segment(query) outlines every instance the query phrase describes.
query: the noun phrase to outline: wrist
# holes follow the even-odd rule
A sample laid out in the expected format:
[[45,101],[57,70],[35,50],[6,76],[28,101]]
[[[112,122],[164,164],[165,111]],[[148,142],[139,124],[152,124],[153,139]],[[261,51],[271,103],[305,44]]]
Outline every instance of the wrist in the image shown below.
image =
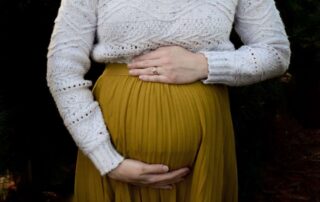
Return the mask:
[[196,65],[199,69],[199,72],[200,80],[205,79],[207,78],[209,73],[208,68],[208,60],[204,54],[199,52],[197,52],[196,54],[195,52],[196,60]]

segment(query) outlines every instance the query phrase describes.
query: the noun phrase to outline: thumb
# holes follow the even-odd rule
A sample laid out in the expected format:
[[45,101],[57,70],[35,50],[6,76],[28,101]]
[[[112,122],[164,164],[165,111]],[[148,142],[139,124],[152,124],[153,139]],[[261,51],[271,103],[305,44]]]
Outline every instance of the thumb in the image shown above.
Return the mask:
[[169,171],[169,167],[167,165],[159,164],[145,164],[143,168],[143,174],[158,174],[165,173]]

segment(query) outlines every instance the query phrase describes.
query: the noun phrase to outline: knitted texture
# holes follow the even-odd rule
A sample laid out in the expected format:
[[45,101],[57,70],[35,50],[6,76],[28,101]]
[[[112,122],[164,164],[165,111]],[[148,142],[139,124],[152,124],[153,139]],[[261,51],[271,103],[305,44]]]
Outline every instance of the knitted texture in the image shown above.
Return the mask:
[[[206,84],[220,83],[227,85],[247,85],[278,76],[285,72],[289,66],[290,52],[289,43],[278,11],[273,0],[174,0],[77,0],[62,0],[49,45],[47,75],[48,85],[65,124],[79,148],[91,159],[102,175],[113,169],[124,159],[113,147],[98,103],[94,100],[91,90],[91,81],[85,80],[84,76],[90,68],[90,55],[95,61],[106,63],[110,62],[129,63],[134,56],[148,52],[162,46],[178,45],[191,51],[203,53],[208,60],[209,76],[202,81]],[[229,38],[233,26],[245,44],[236,51]]]

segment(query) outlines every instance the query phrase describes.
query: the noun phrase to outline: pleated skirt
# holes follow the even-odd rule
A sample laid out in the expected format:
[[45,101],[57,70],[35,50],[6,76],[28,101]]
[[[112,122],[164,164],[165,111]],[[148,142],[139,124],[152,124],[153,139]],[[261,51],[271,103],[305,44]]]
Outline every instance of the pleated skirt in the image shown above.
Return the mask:
[[118,152],[126,158],[135,159],[148,163],[165,164],[172,170],[188,166],[192,170],[185,180],[176,184],[169,190],[141,187],[110,179],[106,176],[101,176],[89,159],[79,151],[78,154],[75,179],[74,202],[217,202],[236,202],[238,197],[238,189],[236,160],[233,128],[229,105],[228,88],[223,85],[205,85],[200,81],[190,84],[178,85],[148,82],[141,81],[136,77],[128,75],[128,69],[126,64],[111,63],[107,65],[103,73],[97,81],[93,89],[93,93],[100,106],[113,143]]

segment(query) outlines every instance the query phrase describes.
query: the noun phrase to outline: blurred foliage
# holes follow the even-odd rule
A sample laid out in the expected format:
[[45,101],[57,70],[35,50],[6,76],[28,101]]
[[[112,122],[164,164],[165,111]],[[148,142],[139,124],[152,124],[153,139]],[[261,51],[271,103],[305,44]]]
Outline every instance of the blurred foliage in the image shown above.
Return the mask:
[[[288,16],[286,16],[288,31],[290,37],[290,41],[296,45],[300,46],[304,48],[314,47],[319,48],[320,46],[320,4],[318,0],[285,0],[283,4],[284,8],[283,8]],[[278,0],[279,2],[282,0]]]
[[[5,166],[8,165],[8,161],[9,159],[8,154],[10,154],[9,150],[10,146],[10,142],[8,132],[9,129],[10,131],[10,127],[8,125],[8,111],[3,109],[1,110],[0,111],[0,149],[0,173],[2,173],[4,172],[6,168]],[[0,106],[1,106],[5,105],[1,101],[5,98],[1,97],[0,98]]]
[[[15,109],[11,108],[2,108],[0,107],[0,174],[4,174],[7,169],[12,170],[14,170],[21,165],[19,165],[14,162],[19,161],[17,158],[17,154],[20,150],[17,148],[17,143],[16,143],[14,138],[15,134],[15,128],[13,124],[13,118],[16,114],[16,113]],[[5,102],[4,93],[0,92],[0,106],[8,106]]]
[[273,156],[274,133],[275,129],[273,123],[274,119],[277,114],[286,110],[285,84],[280,81],[280,79],[273,79],[261,83],[249,86],[230,88],[230,93],[231,109],[236,140],[239,178],[239,193],[241,201],[253,201],[253,198],[257,190],[261,189],[262,181],[261,171],[265,167],[265,163]]

